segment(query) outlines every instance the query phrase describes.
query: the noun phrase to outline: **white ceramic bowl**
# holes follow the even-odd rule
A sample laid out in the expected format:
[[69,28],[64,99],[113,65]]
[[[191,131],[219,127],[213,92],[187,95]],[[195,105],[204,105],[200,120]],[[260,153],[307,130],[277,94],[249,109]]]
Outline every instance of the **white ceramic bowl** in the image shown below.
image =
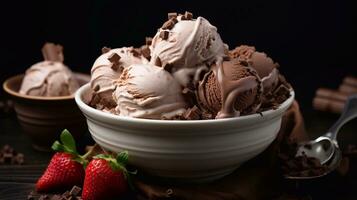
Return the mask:
[[95,109],[87,105],[85,100],[88,96],[90,88],[89,84],[83,86],[76,92],[75,100],[87,119],[88,127],[93,139],[102,147],[108,150],[116,152],[127,150],[129,151],[129,163],[141,170],[151,175],[167,178],[171,178],[183,181],[187,181],[202,182],[217,179],[231,173],[243,163],[259,154],[267,148],[275,139],[280,128],[282,116],[292,103],[294,99],[294,92],[291,92],[291,97],[284,102],[280,107],[275,110],[269,110],[262,113],[262,115],[255,114],[233,118],[213,120],[194,120],[190,121],[182,120],[155,120],[124,117],[118,116]]

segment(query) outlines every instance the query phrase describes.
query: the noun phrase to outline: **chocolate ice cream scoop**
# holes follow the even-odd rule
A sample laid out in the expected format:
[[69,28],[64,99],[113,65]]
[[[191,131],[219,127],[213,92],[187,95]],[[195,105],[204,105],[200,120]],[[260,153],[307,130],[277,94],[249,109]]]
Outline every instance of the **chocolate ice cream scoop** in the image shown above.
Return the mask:
[[251,65],[257,72],[262,81],[263,86],[264,90],[264,94],[266,94],[270,93],[277,87],[278,83],[278,79],[279,73],[277,69],[279,65],[273,61],[270,57],[268,57],[265,53],[256,51],[255,47],[251,46],[242,45],[238,47],[237,47],[233,50],[230,51],[230,56],[233,58],[237,58],[245,60],[251,64]]
[[181,87],[177,81],[173,78],[171,74],[160,67],[148,64],[133,64],[124,70],[116,84],[116,88],[113,94],[113,97],[117,104],[115,110],[119,115],[139,118],[158,119],[170,119],[183,114],[186,110],[186,104],[181,92]]
[[42,49],[42,51],[45,61],[37,63],[32,66],[27,70],[20,89],[19,93],[22,94],[34,96],[64,96],[73,94],[79,87],[79,85],[77,81],[74,77],[70,69],[62,63],[63,61],[62,47],[60,45],[56,45],[52,43],[46,43]]
[[137,64],[148,63],[148,61],[138,50],[131,47],[126,47],[111,49],[104,47],[102,50],[102,55],[98,57],[93,66],[91,70],[91,87],[94,93],[94,97],[91,103],[93,107],[94,106],[100,109],[105,108],[114,108],[116,104],[112,98],[112,94],[115,89],[114,81],[119,78],[124,68],[126,68],[133,64]]
[[237,60],[239,59],[233,59],[229,61],[223,61],[222,63],[213,65],[210,72],[208,72],[200,83],[198,89],[198,100],[203,109],[208,111],[218,118],[238,117],[242,114],[247,114],[256,112],[260,106],[262,93],[262,83],[256,71],[252,68],[248,62]]
[[190,80],[190,77],[196,77],[196,72],[199,73],[204,66],[203,63],[211,63],[224,56],[226,46],[222,41],[220,36],[217,31],[217,28],[210,24],[209,21],[202,17],[195,19],[192,18],[192,14],[186,11],[186,14],[178,16],[169,14],[169,19],[159,30],[153,39],[150,47],[151,51],[151,63],[163,67],[169,71],[174,73],[179,71],[177,77],[181,85],[186,86]]

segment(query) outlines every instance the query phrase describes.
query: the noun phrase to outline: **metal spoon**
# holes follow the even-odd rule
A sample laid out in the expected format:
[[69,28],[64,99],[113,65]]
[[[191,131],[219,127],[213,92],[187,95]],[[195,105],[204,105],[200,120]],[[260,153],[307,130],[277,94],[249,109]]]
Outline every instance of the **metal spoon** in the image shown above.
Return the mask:
[[351,120],[357,117],[357,94],[349,97],[346,103],[343,111],[340,117],[328,131],[327,133],[321,136],[314,140],[300,143],[298,145],[298,150],[296,156],[300,156],[304,153],[309,157],[314,157],[318,159],[321,164],[326,164],[328,168],[326,172],[317,176],[302,177],[298,177],[286,176],[286,178],[291,179],[308,179],[320,177],[325,175],[337,168],[342,158],[342,154],[339,148],[337,140],[337,136],[338,132],[342,126]]

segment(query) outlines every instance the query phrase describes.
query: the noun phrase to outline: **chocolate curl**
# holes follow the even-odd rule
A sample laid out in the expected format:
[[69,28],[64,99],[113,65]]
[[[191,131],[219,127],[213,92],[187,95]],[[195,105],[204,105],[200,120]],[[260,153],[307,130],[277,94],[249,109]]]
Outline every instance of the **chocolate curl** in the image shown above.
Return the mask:
[[63,52],[63,47],[61,45],[57,45],[53,43],[45,43],[45,44],[42,48],[42,53],[45,61],[63,62],[64,61]]

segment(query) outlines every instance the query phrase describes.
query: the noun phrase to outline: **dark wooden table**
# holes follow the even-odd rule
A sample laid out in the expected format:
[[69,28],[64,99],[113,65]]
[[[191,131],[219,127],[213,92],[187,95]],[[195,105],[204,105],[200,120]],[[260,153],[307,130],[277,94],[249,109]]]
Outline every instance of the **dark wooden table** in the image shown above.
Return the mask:
[[[0,165],[0,199],[3,200],[26,199],[27,195],[34,189],[34,184],[45,168],[50,159],[51,155],[50,153],[38,152],[31,147],[31,143],[28,137],[22,133],[22,131],[18,123],[14,112],[5,114],[0,112],[0,148],[5,144],[9,144],[16,149],[16,151],[21,152],[25,154],[25,164],[19,166],[15,165]],[[312,138],[326,131],[331,124],[338,118],[338,115],[310,111],[310,112],[303,112],[307,129]],[[335,192],[331,192],[334,188],[333,183],[329,184],[330,189],[322,188],[326,185],[323,183],[314,188],[310,188],[314,190],[310,196],[313,199],[322,199],[319,197],[330,197],[327,199],[357,199],[357,191],[352,189],[342,190],[340,189]],[[341,131],[339,138],[340,144],[342,148],[348,144],[357,144],[357,121],[355,120],[345,126]],[[93,142],[88,133],[81,142],[80,147]],[[331,194],[338,193],[342,193],[335,195],[323,195],[325,190],[330,190]],[[355,184],[356,182],[348,183],[346,187],[348,188],[350,184]],[[351,170],[357,171],[357,169],[353,169]],[[341,185],[341,181],[337,184]],[[353,168],[356,166],[350,165]]]

